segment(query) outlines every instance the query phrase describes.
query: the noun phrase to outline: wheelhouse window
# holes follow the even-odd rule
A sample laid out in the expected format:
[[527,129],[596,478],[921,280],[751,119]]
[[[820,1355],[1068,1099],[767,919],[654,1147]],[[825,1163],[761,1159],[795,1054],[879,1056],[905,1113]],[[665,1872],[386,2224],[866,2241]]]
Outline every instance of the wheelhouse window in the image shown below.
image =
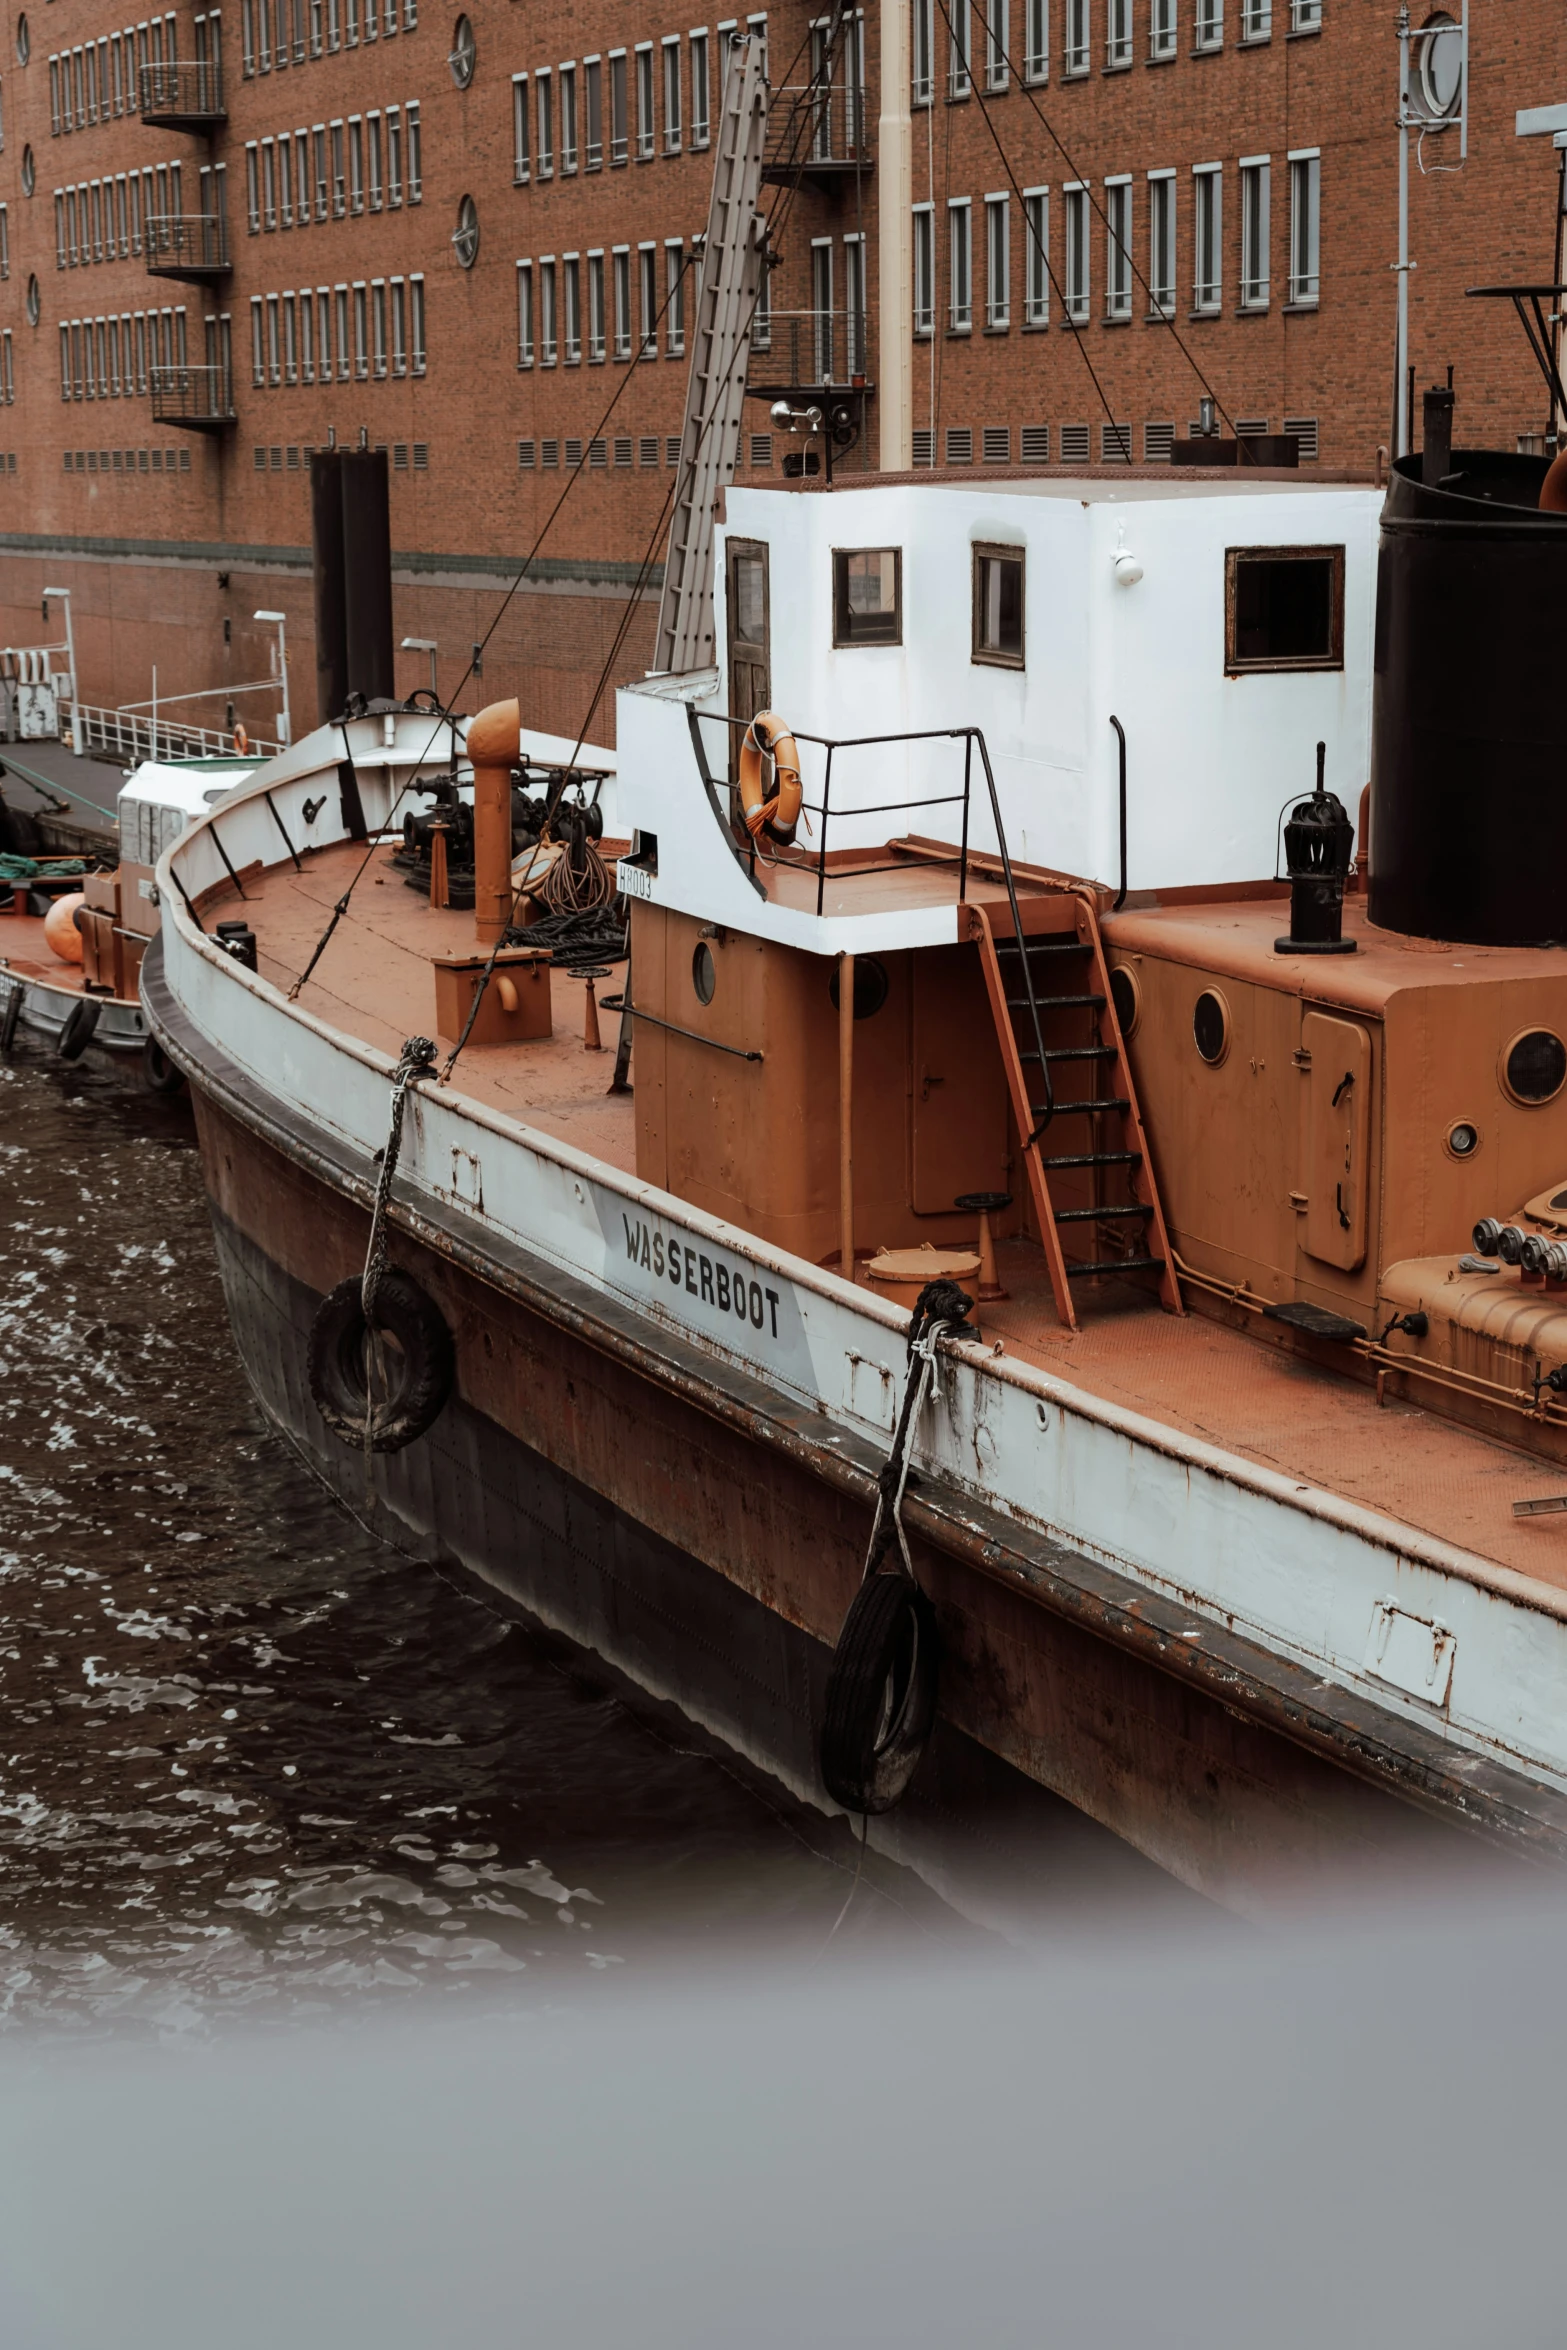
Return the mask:
[[1231,548],[1226,552],[1226,672],[1232,674],[1259,671],[1342,669],[1345,547],[1330,546]]
[[901,549],[863,549],[834,551],[834,645],[840,647],[901,644]]
[[976,545],[973,551],[973,603],[972,658],[975,662],[1018,669],[1024,668],[1024,552],[1018,547]]

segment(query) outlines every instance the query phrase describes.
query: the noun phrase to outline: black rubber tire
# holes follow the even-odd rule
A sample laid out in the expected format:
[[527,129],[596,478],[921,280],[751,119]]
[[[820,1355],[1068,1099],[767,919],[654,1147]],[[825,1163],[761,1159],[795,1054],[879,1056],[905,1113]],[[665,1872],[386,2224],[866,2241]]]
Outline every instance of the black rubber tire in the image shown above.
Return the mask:
[[80,1057],[95,1033],[99,1021],[101,1006],[90,998],[84,997],[75,1004],[57,1038],[56,1051],[61,1060],[74,1061]]
[[939,1640],[932,1603],[903,1570],[874,1574],[861,1584],[841,1629],[828,1677],[818,1762],[828,1795],[852,1813],[879,1814],[894,1808],[904,1795],[929,1740],[936,1714]]
[[[377,1296],[376,1327],[393,1344],[387,1363],[391,1392],[376,1402],[370,1448],[382,1453],[399,1451],[425,1433],[446,1406],[455,1385],[455,1350],[451,1332],[437,1305],[409,1274],[391,1267],[382,1276]],[[367,1390],[364,1360],[366,1329],[361,1300],[361,1277],[342,1281],[324,1298],[313,1319],[309,1341],[308,1376],[311,1394],[328,1428],[348,1446],[364,1448]]]
[[4,1009],[0,1017],[0,1057],[9,1057],[12,1053],[24,999],[24,990],[20,982],[12,982]]
[[181,1094],[187,1086],[184,1074],[153,1037],[149,1036],[144,1043],[140,1064],[141,1083],[144,1089],[154,1095],[167,1097]]

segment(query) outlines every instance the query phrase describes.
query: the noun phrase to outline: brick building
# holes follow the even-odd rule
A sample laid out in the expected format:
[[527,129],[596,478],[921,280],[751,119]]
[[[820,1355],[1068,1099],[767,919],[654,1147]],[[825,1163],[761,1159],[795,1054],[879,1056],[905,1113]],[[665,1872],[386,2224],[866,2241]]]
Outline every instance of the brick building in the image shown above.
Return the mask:
[[[308,453],[331,438],[389,449],[397,635],[435,639],[450,691],[530,547],[538,550],[464,701],[515,688],[543,725],[577,727],[670,493],[723,54],[733,19],[697,28],[641,0],[579,0],[557,13],[475,1],[436,17],[431,0],[261,0],[129,23],[104,0],[42,0],[7,11],[0,99],[0,620],[7,643],[39,642],[42,588],[71,586],[83,698],[114,703],[209,687],[266,672],[265,608],[286,612],[295,712],[311,715]],[[1307,462],[1370,473],[1392,436],[1398,143],[1394,22],[1360,0],[975,0],[894,0],[834,27],[793,6],[738,21],[765,33],[775,94],[765,199],[776,249],[752,381],[869,378],[864,433],[839,463],[1064,470],[1163,459],[1209,387],[1239,430],[1297,430]],[[1471,0],[1467,160],[1452,129],[1415,142],[1409,356],[1420,381],[1455,366],[1462,438],[1503,442],[1547,424],[1544,389],[1506,305],[1464,301],[1466,285],[1551,278],[1558,160],[1548,139],[1517,139],[1514,113],[1567,96],[1567,19],[1558,0]],[[784,484],[785,444],[756,404],[741,446],[742,478]],[[624,676],[646,665],[654,615],[646,598],[611,665]],[[403,653],[404,685],[426,682],[427,657]]]

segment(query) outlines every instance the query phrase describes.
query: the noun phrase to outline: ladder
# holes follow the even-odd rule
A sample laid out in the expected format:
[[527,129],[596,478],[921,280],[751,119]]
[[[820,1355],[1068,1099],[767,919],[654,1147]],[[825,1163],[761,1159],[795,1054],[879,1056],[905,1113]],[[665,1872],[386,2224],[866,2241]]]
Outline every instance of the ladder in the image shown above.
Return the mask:
[[1019,898],[1008,870],[1007,904],[968,903],[969,930],[979,947],[1033,1203],[1059,1318],[1069,1330],[1079,1326],[1073,1285],[1105,1276],[1155,1276],[1160,1302],[1172,1314],[1184,1311],[1113,996],[1093,899],[1077,889]]

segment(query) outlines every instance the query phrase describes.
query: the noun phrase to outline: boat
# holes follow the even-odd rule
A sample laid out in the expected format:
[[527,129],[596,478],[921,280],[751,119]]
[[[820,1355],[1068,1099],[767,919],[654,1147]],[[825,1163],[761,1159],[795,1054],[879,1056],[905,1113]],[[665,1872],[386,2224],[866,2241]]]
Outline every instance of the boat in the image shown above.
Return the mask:
[[[235,1341],[263,1406],[318,1475],[406,1547],[585,1646],[798,1792],[917,1865],[1023,1786],[1063,1797],[1205,1897],[1259,1917],[1356,1867],[1380,1873],[1431,1853],[1560,1866],[1567,1837],[1567,921],[1554,786],[1564,746],[1556,657],[1567,612],[1563,461],[1453,445],[1451,395],[1427,398],[1424,445],[1379,485],[1221,459],[1052,480],[797,478],[782,490],[734,487],[721,436],[754,253],[714,212],[676,518],[654,672],[617,694],[615,838],[584,839],[598,751],[540,735],[511,700],[455,720],[331,686],[321,725],[167,846],[140,987],[152,1035],[189,1081]],[[605,999],[606,929],[541,931],[526,885],[540,841],[614,870],[630,959]],[[454,901],[448,842],[472,861],[472,910]]]

